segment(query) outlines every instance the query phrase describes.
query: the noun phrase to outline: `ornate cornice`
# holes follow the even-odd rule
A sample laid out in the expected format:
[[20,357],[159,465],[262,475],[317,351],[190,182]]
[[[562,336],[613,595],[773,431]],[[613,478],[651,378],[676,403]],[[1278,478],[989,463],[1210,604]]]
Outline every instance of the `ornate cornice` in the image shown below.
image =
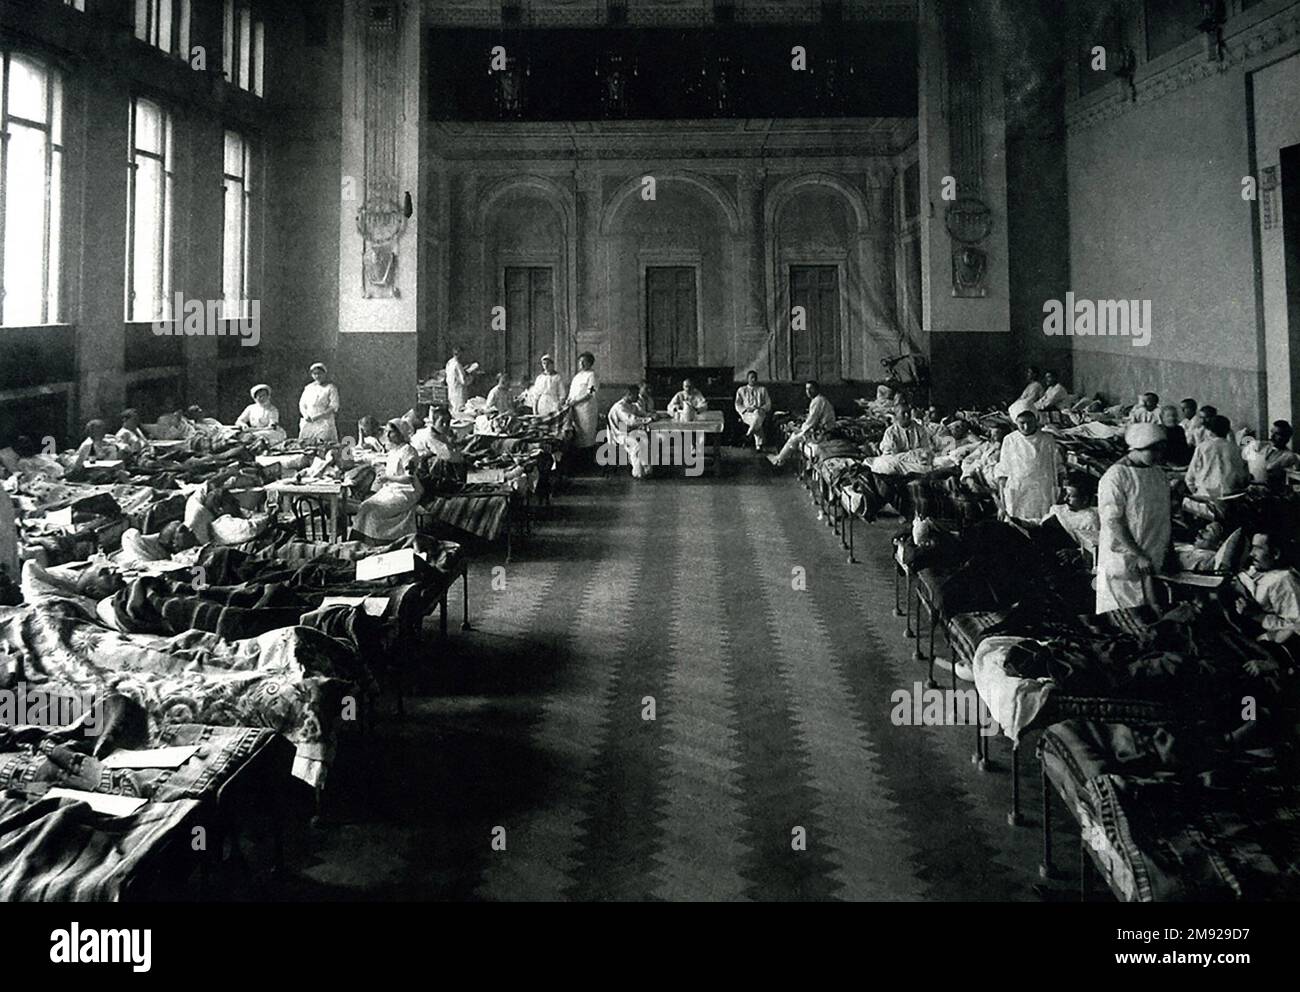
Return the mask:
[[1111,83],[1100,97],[1095,94],[1074,101],[1065,111],[1068,131],[1080,131],[1125,114],[1140,106],[1150,103],[1201,81],[1243,66],[1263,54],[1300,37],[1300,4],[1296,4],[1258,22],[1225,39],[1227,51],[1223,61],[1207,58],[1199,47],[1194,54],[1135,81],[1136,99],[1132,99],[1128,91],[1117,82]]
[[[565,27],[598,26],[606,23],[607,13],[605,0],[519,0],[522,27]],[[627,23],[633,25],[706,25],[714,22],[714,0],[626,0]],[[424,0],[425,22],[433,26],[460,27],[500,26],[501,22],[501,0]],[[733,0],[736,23],[798,24],[819,22],[821,18],[820,5],[799,0]],[[846,21],[915,21],[918,15],[917,0],[843,0],[843,16]]]

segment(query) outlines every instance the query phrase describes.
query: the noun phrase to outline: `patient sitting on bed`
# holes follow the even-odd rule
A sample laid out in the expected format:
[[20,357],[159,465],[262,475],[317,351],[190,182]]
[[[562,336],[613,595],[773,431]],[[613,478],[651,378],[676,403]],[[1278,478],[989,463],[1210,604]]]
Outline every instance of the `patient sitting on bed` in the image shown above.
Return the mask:
[[972,492],[992,492],[996,490],[996,482],[994,472],[1000,457],[1002,442],[1015,428],[1007,421],[997,421],[991,429],[991,438],[983,442],[962,460],[960,481],[962,486]]
[[1018,524],[1031,529],[1039,527],[1057,527],[1082,550],[1095,560],[1100,530],[1100,522],[1093,489],[1087,476],[1076,476],[1069,479],[1063,488],[1064,502],[1054,503],[1043,517],[1037,520],[1013,520]]
[[933,447],[931,435],[924,424],[914,420],[911,405],[905,400],[900,400],[895,407],[893,422],[885,431],[880,444],[880,456],[870,459],[867,464],[871,471],[879,475],[899,475],[929,472],[933,464]]
[[935,452],[933,467],[936,471],[960,469],[965,459],[970,455],[980,449],[984,443],[982,439],[971,434],[967,421],[960,418],[953,418],[934,436]]
[[[1279,535],[1261,532],[1252,537],[1249,567],[1238,574],[1233,589],[1235,596],[1234,608],[1238,616],[1259,630],[1259,639],[1280,641],[1300,633],[1300,575],[1285,563],[1283,541]],[[1248,665],[1264,666],[1270,662],[1249,662]]]

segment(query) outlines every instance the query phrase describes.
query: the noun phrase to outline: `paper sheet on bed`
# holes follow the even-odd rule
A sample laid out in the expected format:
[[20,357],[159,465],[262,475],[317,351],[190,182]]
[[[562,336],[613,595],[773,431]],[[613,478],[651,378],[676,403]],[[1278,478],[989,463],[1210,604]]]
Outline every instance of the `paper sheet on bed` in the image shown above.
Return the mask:
[[427,564],[427,560],[422,553],[408,548],[372,555],[357,561],[355,578],[359,581],[370,581],[415,570],[417,558],[423,564]]
[[389,604],[388,597],[370,596],[328,596],[321,601],[321,609],[337,606],[361,606],[366,614],[373,617],[378,617],[383,615]]
[[52,527],[69,528],[73,527],[73,509],[70,505],[59,510],[47,513],[43,519],[45,523]]
[[153,768],[177,768],[193,757],[198,750],[197,746],[187,745],[138,750],[116,750],[101,761],[102,766],[108,768],[146,769]]
[[147,800],[142,798],[96,793],[57,787],[45,793],[45,798],[67,798],[87,803],[94,811],[114,816],[128,816],[136,812],[146,804]]

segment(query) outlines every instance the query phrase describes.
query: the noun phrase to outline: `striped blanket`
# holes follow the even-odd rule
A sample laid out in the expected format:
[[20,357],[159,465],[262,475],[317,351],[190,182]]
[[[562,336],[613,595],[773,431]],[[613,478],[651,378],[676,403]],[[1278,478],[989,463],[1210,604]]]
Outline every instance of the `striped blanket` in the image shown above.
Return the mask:
[[171,844],[185,841],[200,818],[201,802],[191,799],[146,804],[132,816],[112,817],[94,812],[87,804],[66,798],[32,797],[6,793],[0,795],[0,901],[116,901],[128,897],[137,884],[162,865]]
[[513,490],[509,485],[482,484],[466,484],[458,494],[433,496],[420,505],[418,512],[420,519],[430,519],[489,541],[498,539],[508,518]]

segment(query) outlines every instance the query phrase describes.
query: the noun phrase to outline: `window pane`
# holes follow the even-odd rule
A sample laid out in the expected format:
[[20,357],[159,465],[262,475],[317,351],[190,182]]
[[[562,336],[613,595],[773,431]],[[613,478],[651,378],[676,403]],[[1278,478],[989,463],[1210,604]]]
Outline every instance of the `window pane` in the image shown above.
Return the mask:
[[188,60],[190,55],[190,26],[191,4],[190,0],[178,0],[179,7],[177,16],[179,20],[179,32],[178,53]]
[[234,0],[225,0],[224,14],[223,59],[224,74],[227,81],[234,81]]
[[44,132],[31,128],[11,124],[7,146],[6,172],[4,271],[4,303],[3,322],[8,325],[29,325],[42,323],[43,287],[42,283],[45,200],[45,156],[46,140]]
[[173,0],[158,0],[159,10],[159,24],[156,33],[156,45],[164,51],[170,53],[172,49],[172,34],[173,20],[172,16]]
[[233,319],[239,315],[242,300],[243,246],[243,190],[238,182],[227,180],[225,187],[223,235],[223,290],[225,319]]
[[11,60],[8,100],[8,113],[12,116],[17,116],[43,123],[47,122],[47,96],[48,74],[41,65],[15,55]]
[[57,323],[61,318],[60,295],[61,259],[60,255],[61,237],[61,223],[62,159],[61,154],[56,151],[52,155],[49,189],[49,245],[47,306],[46,323]]
[[264,30],[263,24],[260,20],[254,23],[253,32],[253,53],[252,57],[253,91],[259,97],[263,95]]
[[247,90],[250,86],[249,70],[250,66],[251,22],[251,11],[245,6],[239,12],[240,27],[239,32],[239,76],[238,85],[243,89]]
[[53,87],[52,100],[52,110],[51,139],[56,146],[62,144],[62,78],[56,74],[52,74],[51,82]]
[[158,281],[160,286],[159,299],[159,315],[165,312],[172,293],[172,256],[171,251],[172,239],[174,194],[173,189],[173,177],[167,173],[163,179],[163,225],[161,235],[161,251],[156,253],[159,268]]
[[158,209],[161,190],[161,168],[158,162],[145,158],[137,158],[134,201],[133,250],[134,283],[129,314],[129,320],[140,321],[152,320],[157,316],[162,292],[159,261],[157,251],[163,220]]
[[135,131],[135,148],[157,154],[163,154],[162,117],[161,108],[148,101],[138,99],[135,103],[136,110]]
[[153,0],[135,0],[135,36],[142,41],[150,41],[148,30],[149,6]]
[[225,146],[223,170],[226,175],[237,176],[242,178],[244,174],[243,163],[244,159],[243,152],[243,141],[236,132],[225,131]]

